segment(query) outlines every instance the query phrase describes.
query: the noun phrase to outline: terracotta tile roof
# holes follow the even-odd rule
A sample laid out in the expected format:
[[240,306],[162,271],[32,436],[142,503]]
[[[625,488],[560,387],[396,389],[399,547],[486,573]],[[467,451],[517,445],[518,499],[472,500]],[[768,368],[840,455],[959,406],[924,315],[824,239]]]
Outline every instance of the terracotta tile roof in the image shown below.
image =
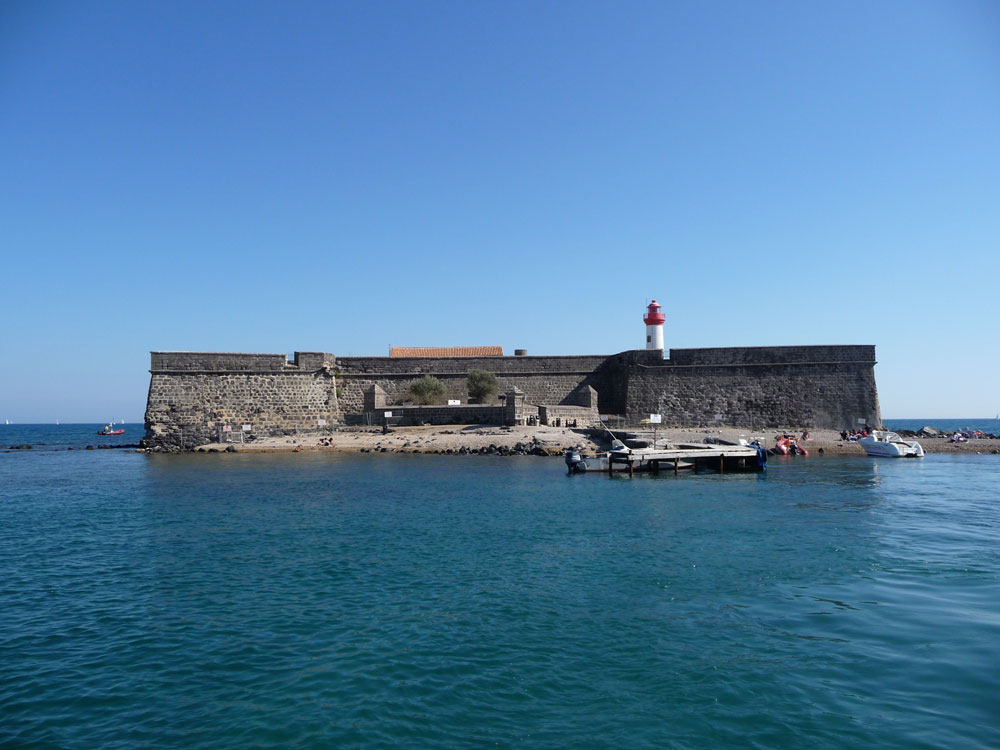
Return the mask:
[[504,355],[502,346],[474,346],[470,347],[390,347],[390,357],[488,357]]

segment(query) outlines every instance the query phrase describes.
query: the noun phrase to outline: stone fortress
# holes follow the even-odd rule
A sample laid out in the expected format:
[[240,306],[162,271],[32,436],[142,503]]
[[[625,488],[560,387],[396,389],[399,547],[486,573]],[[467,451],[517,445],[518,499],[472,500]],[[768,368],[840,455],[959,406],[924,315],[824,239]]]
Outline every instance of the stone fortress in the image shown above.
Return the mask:
[[[338,357],[331,353],[257,354],[181,352],[152,352],[144,446],[177,449],[222,439],[226,433],[266,436],[323,430],[343,423],[381,424],[389,412],[393,423],[567,424],[582,427],[599,423],[601,415],[615,415],[629,425],[659,413],[665,426],[738,425],[748,427],[804,427],[840,429],[881,423],[874,371],[874,345],[752,347],[673,349],[664,358],[662,312],[654,299],[645,313],[647,348],[609,355],[529,356],[522,349],[503,357],[498,347],[479,350],[395,351],[388,357]],[[450,406],[404,406],[410,384],[430,374],[446,386]],[[466,378],[472,369],[495,373],[501,386],[499,398],[488,404],[470,404]]]

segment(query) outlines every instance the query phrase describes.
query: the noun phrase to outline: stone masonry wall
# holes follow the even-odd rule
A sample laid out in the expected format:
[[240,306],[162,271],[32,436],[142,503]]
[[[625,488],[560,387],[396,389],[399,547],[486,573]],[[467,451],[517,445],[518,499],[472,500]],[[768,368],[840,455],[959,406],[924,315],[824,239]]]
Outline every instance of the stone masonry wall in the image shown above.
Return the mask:
[[661,413],[665,425],[689,426],[718,424],[714,415],[722,415],[722,424],[764,427],[806,427],[840,429],[856,426],[860,418],[873,426],[881,423],[874,371],[874,346],[856,347],[785,347],[721,350],[693,350],[671,351],[671,358],[660,367],[635,366],[628,369],[626,421],[636,422],[652,413]]
[[805,426],[840,429],[856,425],[859,418],[876,425],[881,422],[874,373],[874,346],[801,346],[672,350],[666,361],[662,351],[634,350],[608,356],[440,358],[336,357],[322,352],[296,352],[291,359],[283,354],[255,354],[152,352],[151,379],[146,418],[147,444],[171,447],[212,439],[218,424],[252,424],[256,435],[315,429],[319,418],[331,425],[349,415],[364,412],[364,390],[376,383],[385,391],[389,408],[404,398],[413,381],[430,373],[445,383],[448,398],[468,402],[467,373],[476,368],[497,374],[502,393],[518,387],[529,404],[570,405],[585,403],[589,387],[596,390],[600,414],[623,414],[633,423],[652,413],[661,413],[667,425],[710,425],[720,413],[723,423],[753,426]]
[[339,417],[335,378],[329,365],[333,356],[316,353],[297,353],[292,363],[283,355],[156,353],[152,355],[151,378],[145,417],[146,433],[144,444],[172,449],[186,447],[215,440],[218,426],[229,424],[239,431],[243,424],[251,424],[251,435],[264,436],[316,430],[319,420],[326,420],[328,425],[333,426]]
[[344,414],[358,413],[364,410],[363,392],[375,383],[386,392],[389,404],[405,400],[410,386],[414,381],[427,375],[433,375],[445,385],[448,398],[468,403],[467,374],[476,369],[496,373],[502,393],[516,387],[524,391],[528,402],[535,404],[575,403],[575,394],[581,387],[590,386],[597,390],[601,410],[616,410],[624,405],[624,381],[616,374],[615,356],[595,355],[594,356],[414,358],[364,357],[342,357],[337,359],[336,368],[340,390],[339,402]]
[[387,407],[373,412],[351,415],[344,418],[347,423],[381,425],[385,412],[390,411],[393,416],[388,422],[392,425],[410,425],[431,424],[435,425],[458,424],[482,424],[503,425],[505,418],[505,410],[503,405],[463,405],[456,406],[437,405],[425,405],[404,407],[400,406]]

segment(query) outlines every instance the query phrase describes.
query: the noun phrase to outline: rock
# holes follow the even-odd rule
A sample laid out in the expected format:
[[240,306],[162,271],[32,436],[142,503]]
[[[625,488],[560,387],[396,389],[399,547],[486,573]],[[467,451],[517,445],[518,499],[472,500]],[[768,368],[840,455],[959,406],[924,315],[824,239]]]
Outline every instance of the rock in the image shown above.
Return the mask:
[[234,453],[238,451],[234,445],[230,445],[225,448],[226,452]]
[[93,450],[95,449],[93,445],[87,445],[85,449],[88,450]]
[[935,428],[928,426],[923,426],[918,432],[918,436],[929,437],[941,437],[941,432]]

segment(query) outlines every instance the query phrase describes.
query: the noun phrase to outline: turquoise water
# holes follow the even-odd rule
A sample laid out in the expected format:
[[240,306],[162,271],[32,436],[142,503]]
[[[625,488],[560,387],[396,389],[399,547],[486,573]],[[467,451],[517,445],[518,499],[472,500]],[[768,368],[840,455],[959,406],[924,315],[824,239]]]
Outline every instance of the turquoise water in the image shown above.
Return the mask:
[[566,476],[560,459],[317,454],[144,456],[124,451],[0,453],[0,745],[64,747],[526,747],[994,748],[1000,745],[1000,461],[995,456],[937,455],[907,462],[849,457],[773,459],[766,475]]

